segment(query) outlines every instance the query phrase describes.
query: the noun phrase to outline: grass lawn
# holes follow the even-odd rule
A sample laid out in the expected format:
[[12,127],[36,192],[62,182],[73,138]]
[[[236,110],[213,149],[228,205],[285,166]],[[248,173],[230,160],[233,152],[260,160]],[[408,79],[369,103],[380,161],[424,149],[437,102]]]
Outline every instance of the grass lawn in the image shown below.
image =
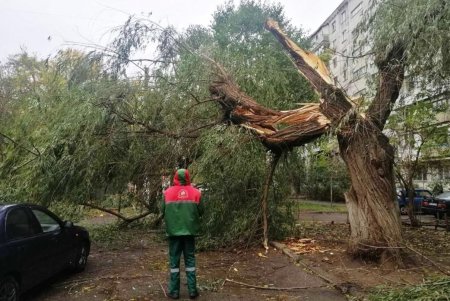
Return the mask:
[[308,200],[302,200],[296,199],[298,200],[289,200],[291,201],[293,205],[293,209],[298,211],[299,212],[343,212],[343,213],[347,212],[347,209],[345,204],[341,203],[336,203],[324,202]]

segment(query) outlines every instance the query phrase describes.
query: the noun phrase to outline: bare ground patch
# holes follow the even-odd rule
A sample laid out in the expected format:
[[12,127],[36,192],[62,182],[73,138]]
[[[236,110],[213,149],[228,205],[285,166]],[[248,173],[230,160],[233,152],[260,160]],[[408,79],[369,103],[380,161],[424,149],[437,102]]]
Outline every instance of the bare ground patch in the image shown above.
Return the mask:
[[[417,256],[415,262],[409,262],[401,269],[388,264],[376,264],[349,257],[345,252],[345,243],[349,233],[348,225],[341,222],[341,214],[331,213],[320,213],[325,221],[299,221],[297,236],[282,242],[299,255],[297,262],[286,256],[279,249],[271,248],[267,254],[260,248],[253,248],[242,250],[201,252],[197,254],[198,284],[201,294],[199,300],[342,300],[355,297],[361,299],[376,286],[400,287],[419,284],[427,277],[441,274],[428,261]],[[71,300],[166,300],[165,293],[168,274],[167,253],[168,249],[163,235],[141,229],[127,229],[114,234],[109,238],[102,237],[102,243],[94,242],[86,271],[79,274],[64,273],[26,294],[24,300],[33,300],[66,301]],[[404,233],[407,242],[437,263],[450,270],[450,233],[429,228],[413,229],[406,227]],[[188,298],[183,274],[181,300]],[[95,239],[110,232],[96,232]]]

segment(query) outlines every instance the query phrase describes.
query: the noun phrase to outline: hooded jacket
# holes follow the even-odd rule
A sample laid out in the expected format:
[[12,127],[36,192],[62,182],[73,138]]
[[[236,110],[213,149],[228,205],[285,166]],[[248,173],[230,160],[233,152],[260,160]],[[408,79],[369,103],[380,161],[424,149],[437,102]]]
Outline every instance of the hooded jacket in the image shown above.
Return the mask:
[[168,236],[199,235],[199,219],[204,210],[201,201],[201,192],[197,189],[191,186],[189,173],[187,169],[180,169],[175,172],[173,183],[173,186],[169,187],[164,193],[164,200],[162,210],[164,216],[166,227],[166,231]]

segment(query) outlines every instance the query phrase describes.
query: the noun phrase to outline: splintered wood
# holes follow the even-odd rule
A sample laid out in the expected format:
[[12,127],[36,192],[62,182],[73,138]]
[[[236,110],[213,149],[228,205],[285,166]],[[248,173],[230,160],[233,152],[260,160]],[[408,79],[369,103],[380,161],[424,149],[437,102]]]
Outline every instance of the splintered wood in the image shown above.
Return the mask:
[[320,252],[321,253],[328,251],[323,249],[318,245],[317,245],[315,240],[307,238],[299,239],[293,238],[291,238],[283,242],[290,250],[296,254],[304,254]]
[[226,74],[220,74],[217,80],[212,83],[210,87],[210,91],[213,97],[217,99],[222,108],[225,113],[225,117],[233,123],[250,130],[253,133],[261,139],[265,146],[272,150],[278,150],[300,146],[320,136],[329,130],[331,122],[325,115],[321,113],[319,104],[310,104],[298,109],[285,111],[278,111],[267,108],[259,104],[243,92],[239,88]]

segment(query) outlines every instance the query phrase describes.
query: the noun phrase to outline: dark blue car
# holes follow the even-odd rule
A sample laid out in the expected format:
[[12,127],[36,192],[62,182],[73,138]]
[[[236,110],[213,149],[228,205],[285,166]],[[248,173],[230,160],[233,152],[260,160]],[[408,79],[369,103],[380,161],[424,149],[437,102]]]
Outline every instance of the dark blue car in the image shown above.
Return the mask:
[[[429,190],[423,189],[415,189],[414,192],[414,199],[413,208],[415,212],[417,212],[421,211],[422,206],[422,202],[427,199],[432,198],[432,194]],[[399,204],[400,212],[402,215],[407,214],[408,200],[408,196],[406,190],[397,190],[397,199]]]
[[15,204],[17,205],[0,205],[0,300],[17,301],[20,294],[30,288],[68,268],[80,271],[85,268],[90,248],[90,241],[88,232],[83,228],[76,226],[71,222],[63,222],[54,214],[43,207],[34,205]]
[[444,217],[445,215],[450,218],[450,192],[445,192],[423,202],[422,207],[422,211],[426,214],[430,214],[435,216],[439,218],[439,219]]

